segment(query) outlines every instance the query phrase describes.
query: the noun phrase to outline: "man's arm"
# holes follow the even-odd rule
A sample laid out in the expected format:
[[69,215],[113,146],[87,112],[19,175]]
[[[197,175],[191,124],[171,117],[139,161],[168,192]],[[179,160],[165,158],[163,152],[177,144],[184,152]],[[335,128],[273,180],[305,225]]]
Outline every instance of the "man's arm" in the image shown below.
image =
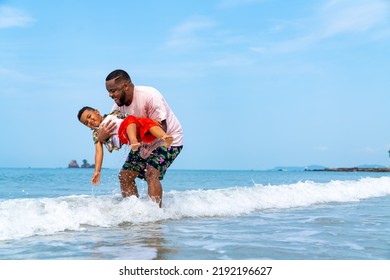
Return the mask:
[[166,132],[167,132],[167,127],[166,120],[165,119],[161,121],[160,124],[162,129]]

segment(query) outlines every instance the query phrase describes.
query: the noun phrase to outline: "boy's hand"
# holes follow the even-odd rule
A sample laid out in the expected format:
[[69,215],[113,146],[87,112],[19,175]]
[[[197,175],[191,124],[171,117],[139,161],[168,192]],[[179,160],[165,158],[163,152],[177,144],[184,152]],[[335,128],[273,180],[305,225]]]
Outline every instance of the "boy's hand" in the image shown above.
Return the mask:
[[100,182],[100,172],[94,172],[93,177],[92,175],[91,183],[94,185],[98,185]]

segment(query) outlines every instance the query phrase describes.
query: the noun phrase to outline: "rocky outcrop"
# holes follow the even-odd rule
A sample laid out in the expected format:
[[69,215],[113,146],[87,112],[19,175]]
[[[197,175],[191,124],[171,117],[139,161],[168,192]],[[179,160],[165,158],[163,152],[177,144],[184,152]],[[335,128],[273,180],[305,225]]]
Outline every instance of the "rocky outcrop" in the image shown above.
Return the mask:
[[68,164],[68,168],[79,168],[79,166],[76,160],[70,160],[72,161]]
[[81,167],[82,168],[90,168],[91,165],[89,164],[87,160],[84,159],[82,164]]
[[80,167],[76,160],[70,160],[72,161],[68,164],[68,168],[94,168],[95,166],[95,164],[89,164],[87,160],[84,159],[82,162],[83,162]]

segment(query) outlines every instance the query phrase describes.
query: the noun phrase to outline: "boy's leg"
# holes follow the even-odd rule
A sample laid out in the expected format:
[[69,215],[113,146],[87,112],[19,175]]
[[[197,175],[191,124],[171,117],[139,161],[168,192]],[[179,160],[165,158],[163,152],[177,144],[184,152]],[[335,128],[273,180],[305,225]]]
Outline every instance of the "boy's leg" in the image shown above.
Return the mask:
[[127,126],[126,131],[130,142],[130,146],[133,151],[139,150],[138,149],[141,145],[138,140],[137,137],[137,128],[135,123],[131,123]]
[[159,126],[154,126],[150,128],[149,131],[154,137],[163,139],[165,142],[164,146],[168,148],[172,143],[173,141],[173,137],[169,135],[166,135],[165,131]]

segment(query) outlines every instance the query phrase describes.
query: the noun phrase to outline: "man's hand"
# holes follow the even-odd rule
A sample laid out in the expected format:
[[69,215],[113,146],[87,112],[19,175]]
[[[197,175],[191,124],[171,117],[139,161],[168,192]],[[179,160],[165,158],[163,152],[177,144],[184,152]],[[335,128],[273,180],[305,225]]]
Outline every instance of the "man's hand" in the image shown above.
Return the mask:
[[97,136],[100,142],[104,143],[105,142],[113,135],[117,134],[118,133],[114,132],[116,124],[110,120],[108,122],[101,125],[98,131],[98,135]]

